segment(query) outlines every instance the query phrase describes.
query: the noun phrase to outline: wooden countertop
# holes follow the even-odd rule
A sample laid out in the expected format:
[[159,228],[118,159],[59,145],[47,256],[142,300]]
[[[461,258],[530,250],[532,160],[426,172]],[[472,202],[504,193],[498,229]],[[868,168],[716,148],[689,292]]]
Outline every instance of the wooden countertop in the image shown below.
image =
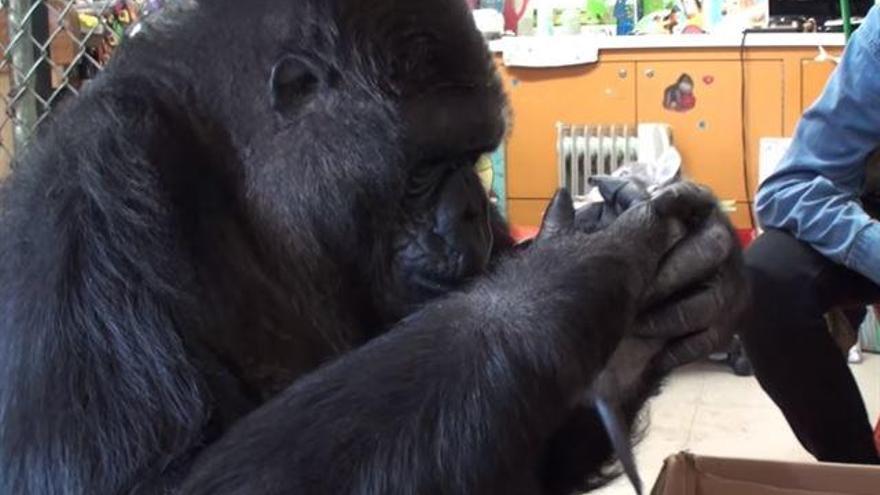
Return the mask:
[[[631,36],[576,35],[507,37],[489,42],[490,49],[494,52],[503,52],[506,46],[513,44],[552,44],[561,47],[590,45],[599,50],[636,49],[712,48],[733,48],[741,46],[744,36],[737,34],[695,34],[693,35],[655,35]],[[745,38],[745,47],[815,47],[819,46],[832,47],[845,45],[844,35],[840,33],[748,33]]]

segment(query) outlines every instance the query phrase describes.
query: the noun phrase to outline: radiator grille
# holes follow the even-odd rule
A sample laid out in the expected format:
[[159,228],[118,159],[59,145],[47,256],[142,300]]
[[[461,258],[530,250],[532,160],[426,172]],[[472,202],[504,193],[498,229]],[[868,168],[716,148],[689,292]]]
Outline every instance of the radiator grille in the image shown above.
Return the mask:
[[557,152],[559,185],[568,189],[576,200],[585,198],[589,190],[589,178],[598,175],[609,175],[622,166],[637,161],[639,144],[636,127],[623,124],[597,125],[583,125],[561,123],[557,125]]

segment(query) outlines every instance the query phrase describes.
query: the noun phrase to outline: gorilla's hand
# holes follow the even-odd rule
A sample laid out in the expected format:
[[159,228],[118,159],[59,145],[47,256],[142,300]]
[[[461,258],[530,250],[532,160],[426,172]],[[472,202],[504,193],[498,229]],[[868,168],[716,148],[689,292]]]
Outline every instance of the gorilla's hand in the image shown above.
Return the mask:
[[659,272],[649,288],[635,332],[637,336],[668,341],[655,363],[664,374],[676,367],[704,358],[731,338],[735,324],[747,301],[748,287],[745,277],[742,254],[734,230],[726,216],[716,209],[699,229],[683,240],[662,263]]
[[[628,279],[631,285],[628,292],[633,293],[639,298],[639,312],[644,305],[640,303],[648,293],[663,296],[679,287],[679,277],[660,269],[667,264],[662,261],[670,257],[676,262],[676,266],[682,265],[683,261],[671,255],[678,245],[697,235],[715,211],[716,200],[708,190],[690,183],[678,183],[662,190],[653,198],[636,203],[613,221],[606,229],[586,235],[581,230],[568,193],[563,190],[557,192],[546,212],[542,226],[536,240],[537,245],[551,243],[557,239],[575,236],[583,238],[583,250],[591,257],[601,256],[622,261],[629,270],[619,275]],[[645,325],[653,325],[638,334],[648,337],[652,336],[650,332],[670,334],[660,317],[641,322],[636,328],[640,329]],[[657,286],[656,281],[658,274],[664,274],[664,285]],[[682,254],[689,256],[690,248]],[[696,248],[703,248],[701,243]]]
[[629,414],[622,407],[638,408],[644,387],[650,386],[644,375],[647,366],[665,346],[665,340],[639,336],[632,333],[641,327],[639,316],[645,296],[657,292],[655,280],[664,262],[684,240],[691,238],[713,213],[716,201],[709,191],[690,183],[679,183],[660,191],[653,199],[640,196],[640,189],[623,185],[615,191],[625,196],[635,192],[634,205],[620,212],[612,212],[615,218],[605,229],[586,234],[572,209],[570,196],[558,192],[548,209],[537,242],[539,246],[574,232],[573,236],[584,239],[581,250],[587,254],[586,258],[572,256],[572,260],[588,259],[604,270],[589,275],[599,278],[592,282],[597,290],[586,293],[582,304],[594,304],[596,298],[604,298],[604,305],[584,322],[598,342],[609,342],[608,337],[596,339],[596,335],[613,334],[615,338],[603,356],[602,367],[590,380],[590,389],[584,397],[598,411],[614,450],[639,493],[641,484],[629,444]]
[[[691,225],[696,225],[662,260],[654,277],[648,283],[631,336],[623,340],[595,385],[599,392],[619,396],[622,400],[643,395],[643,383],[653,381],[679,366],[704,358],[730,338],[737,317],[743,308],[747,293],[741,251],[734,231],[726,216],[716,207],[714,199],[709,214]],[[613,183],[613,195],[603,191],[608,204],[602,206],[603,216],[597,216],[595,206],[592,213],[577,212],[576,221],[579,230],[594,231],[598,227],[614,232],[618,220],[647,200],[648,194],[635,183]],[[710,193],[703,188],[690,183],[678,183],[661,190],[657,198]],[[593,220],[603,217],[606,222],[612,218],[607,226]],[[616,211],[628,211],[618,219]]]
[[603,230],[609,226],[624,212],[635,204],[650,200],[650,194],[645,186],[636,179],[628,179],[605,176],[590,177],[590,184],[596,187],[603,198],[602,202],[592,203],[577,210],[575,218],[575,225],[578,230],[585,233],[591,233]]
[[[705,223],[715,210],[716,200],[708,190],[692,183],[681,182],[663,189],[656,194],[652,199],[635,202],[605,229],[590,236],[605,239],[605,243],[638,260],[641,267],[641,275],[645,278],[643,295],[655,293],[654,287],[657,274],[661,273],[666,261],[683,241],[694,236]],[[645,306],[640,304],[639,311]]]

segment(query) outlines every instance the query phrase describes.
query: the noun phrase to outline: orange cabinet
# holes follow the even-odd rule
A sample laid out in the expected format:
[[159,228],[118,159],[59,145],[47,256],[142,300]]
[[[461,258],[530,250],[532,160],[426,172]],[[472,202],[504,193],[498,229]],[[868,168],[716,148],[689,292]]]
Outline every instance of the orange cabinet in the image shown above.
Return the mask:
[[[513,115],[512,129],[506,146],[509,219],[514,224],[533,225],[539,221],[544,207],[558,184],[555,141],[557,123],[592,124],[661,122],[671,124],[674,143],[682,155],[685,176],[710,186],[720,199],[734,201],[737,208],[730,216],[738,228],[752,227],[748,204],[756,193],[760,138],[790,136],[803,110],[819,95],[835,64],[815,61],[818,50],[814,47],[750,47],[742,52],[738,46],[719,48],[626,49],[602,51],[599,63],[588,66],[547,69],[501,69],[510,98]],[[692,85],[692,95],[684,98],[684,106],[669,105],[670,93],[685,74]],[[831,55],[838,55],[841,49],[829,49]]]
[[800,84],[801,82],[801,112],[805,111],[821,94],[827,80],[833,71],[836,65],[830,62],[820,62],[813,60],[802,60]]
[[[664,122],[671,125],[674,142],[682,155],[684,176],[710,186],[720,199],[746,203],[757,187],[757,174],[760,138],[764,136],[781,136],[783,132],[783,62],[779,60],[758,60],[738,61],[713,60],[709,61],[674,61],[646,62],[638,64],[638,122]],[[692,109],[669,108],[670,94],[681,80],[693,87]]]
[[[687,177],[710,186],[721,199],[746,200],[743,172],[742,101],[741,95],[742,81],[740,63],[733,61],[660,61],[638,63],[638,107],[637,116],[639,122],[664,122],[670,124],[674,141],[683,158],[683,172]],[[676,96],[690,92],[689,99],[676,105]]]
[[507,214],[513,224],[525,226],[535,226],[540,225],[544,211],[549,203],[549,199],[509,199],[507,203]]
[[[556,124],[560,122],[583,123],[635,123],[636,117],[635,62],[613,62],[580,67],[557,69],[502,69],[513,112],[513,124],[507,143],[507,195],[512,199],[548,199],[558,186],[556,162]],[[514,212],[510,217],[521,221]],[[511,206],[511,211],[516,212],[516,207]]]
[[[784,64],[782,60],[749,60],[745,65],[746,100],[745,115],[742,116],[747,138],[744,150],[746,160],[748,188],[748,199],[753,201],[758,185],[760,142],[761,137],[777,137],[784,136],[785,77]],[[749,217],[744,214],[742,223],[735,223],[739,226],[747,226],[750,222]],[[741,210],[747,210],[746,197],[738,197],[737,200],[743,202]],[[739,218],[735,214],[731,214],[735,221]]]

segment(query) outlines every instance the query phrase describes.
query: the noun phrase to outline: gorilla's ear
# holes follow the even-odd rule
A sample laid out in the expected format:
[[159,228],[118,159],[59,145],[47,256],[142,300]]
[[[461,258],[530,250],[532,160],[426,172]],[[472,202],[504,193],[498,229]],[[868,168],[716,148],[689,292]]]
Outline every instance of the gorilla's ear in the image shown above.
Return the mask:
[[286,55],[275,63],[272,69],[270,84],[271,100],[273,108],[281,114],[289,115],[295,112],[319,89],[322,79],[321,75],[313,64],[301,57]]

